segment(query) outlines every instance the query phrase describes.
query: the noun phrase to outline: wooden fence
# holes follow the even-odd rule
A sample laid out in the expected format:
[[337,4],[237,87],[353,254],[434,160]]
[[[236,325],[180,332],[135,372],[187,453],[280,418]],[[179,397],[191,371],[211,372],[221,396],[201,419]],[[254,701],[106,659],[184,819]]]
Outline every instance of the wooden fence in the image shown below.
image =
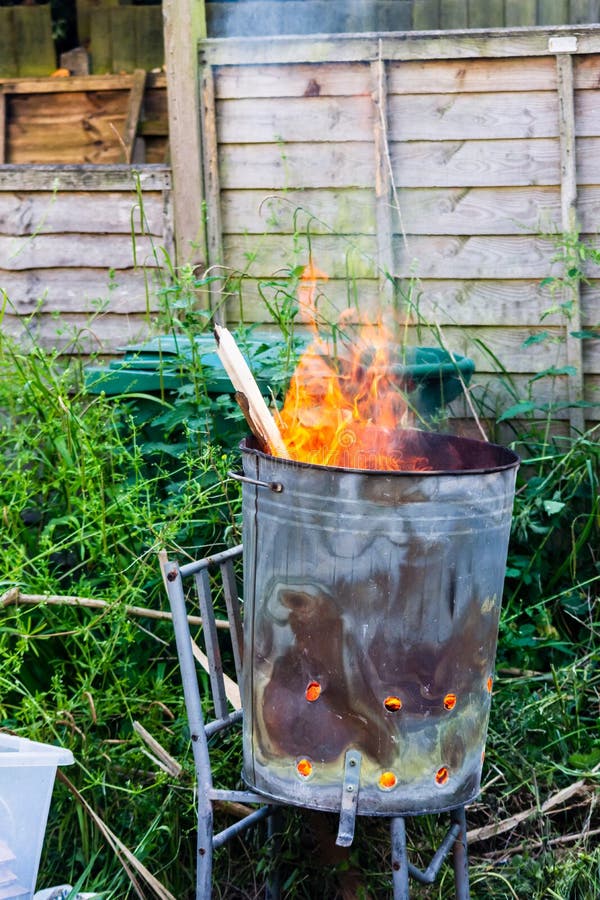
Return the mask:
[[159,261],[154,253],[162,246],[172,255],[170,169],[159,165],[142,166],[137,172],[130,166],[83,166],[0,166],[0,286],[8,299],[2,323],[4,332],[18,336],[27,335],[47,346],[54,346],[69,353],[115,353],[125,344],[150,332],[158,300],[154,276]]
[[[582,291],[555,296],[543,279],[561,274],[562,233],[574,230],[576,216],[584,239],[595,245],[600,211],[600,34],[589,27],[576,33],[566,30],[482,34],[347,36],[295,39],[204,41],[200,46],[209,264],[247,273],[226,304],[227,319],[265,323],[270,319],[262,298],[273,276],[308,260],[309,248],[318,267],[328,273],[326,313],[334,315],[356,301],[362,313],[384,303],[389,320],[405,316],[388,292],[388,272],[405,291],[408,278],[416,277],[420,314],[442,330],[443,340],[453,351],[474,357],[481,389],[489,391],[489,403],[509,401],[496,375],[498,358],[524,396],[529,384],[538,400],[599,401],[600,341],[572,336],[599,324],[597,270]],[[534,379],[540,372],[567,366],[576,374]],[[570,320],[549,311],[559,303],[573,301]],[[561,413],[579,428],[583,423],[582,408]],[[413,324],[412,341],[420,339]]]

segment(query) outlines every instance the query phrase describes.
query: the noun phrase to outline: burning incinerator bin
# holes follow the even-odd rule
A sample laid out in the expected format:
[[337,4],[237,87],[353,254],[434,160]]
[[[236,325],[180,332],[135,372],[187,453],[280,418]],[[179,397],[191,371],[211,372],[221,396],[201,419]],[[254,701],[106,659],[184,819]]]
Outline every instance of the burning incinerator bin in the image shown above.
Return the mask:
[[245,643],[244,680],[244,777],[249,786],[271,799],[322,810],[341,811],[347,795],[352,795],[355,814],[399,816],[444,811],[469,802],[478,794],[491,698],[497,634],[518,457],[505,447],[459,437],[408,430],[402,433],[402,451],[427,460],[428,471],[381,471],[328,467],[271,457],[257,449],[251,438],[242,444],[243,466]]

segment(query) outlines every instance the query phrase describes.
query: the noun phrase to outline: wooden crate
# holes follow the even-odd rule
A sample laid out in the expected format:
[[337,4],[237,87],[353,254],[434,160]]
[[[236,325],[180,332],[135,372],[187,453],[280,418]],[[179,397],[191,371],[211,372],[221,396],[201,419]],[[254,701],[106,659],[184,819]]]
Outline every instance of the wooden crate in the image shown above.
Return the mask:
[[[68,78],[19,79],[0,79],[0,162],[16,164],[33,163],[99,163],[108,164],[133,160],[137,162],[160,163],[165,161],[168,137],[166,79],[162,73],[144,75],[142,87],[136,76],[83,76]],[[142,139],[134,146],[133,141],[136,135]]]

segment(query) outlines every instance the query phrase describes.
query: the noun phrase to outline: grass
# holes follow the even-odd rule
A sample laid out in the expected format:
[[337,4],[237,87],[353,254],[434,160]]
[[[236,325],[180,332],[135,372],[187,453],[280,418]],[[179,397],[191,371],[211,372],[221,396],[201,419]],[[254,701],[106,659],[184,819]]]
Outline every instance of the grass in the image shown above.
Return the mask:
[[[192,898],[195,866],[195,784],[171,624],[146,613],[167,608],[155,552],[162,547],[183,559],[240,541],[240,499],[237,485],[226,477],[238,461],[234,446],[240,427],[239,414],[230,397],[213,397],[199,359],[186,360],[189,388],[146,404],[126,396],[116,400],[84,393],[81,366],[35,346],[25,351],[0,334],[0,454],[4,476],[0,483],[0,728],[71,748],[77,762],[55,788],[39,884],[80,883],[108,899],[163,896],[148,872],[179,900]],[[534,402],[509,392],[515,447],[524,457],[517,490],[482,795],[467,813],[470,831],[505,822],[507,827],[470,844],[472,897],[593,900],[600,896],[600,851],[597,788],[600,759],[600,633],[598,591],[600,582],[599,429],[571,438],[552,437],[551,427],[538,427]],[[333,816],[294,813],[287,819],[279,853],[285,898],[385,897],[391,894],[387,823],[359,820],[356,842],[348,853],[333,854],[327,834],[336,830]],[[269,863],[263,834],[244,843],[238,839],[216,854],[217,897],[260,897]],[[187,271],[187,287],[165,289],[165,305],[176,305],[178,320],[170,326],[188,334],[207,326],[188,299],[199,286]],[[285,327],[277,380],[294,360],[294,308],[279,278],[274,309]],[[436,818],[422,817],[408,824],[414,862],[424,866],[441,831]],[[230,740],[219,751],[218,774],[234,784],[240,768],[240,741]],[[178,776],[165,771],[133,725],[140,723],[183,768]],[[452,898],[452,880],[446,868],[435,887],[414,887],[414,897]],[[26,601],[37,594],[105,600],[101,607]]]

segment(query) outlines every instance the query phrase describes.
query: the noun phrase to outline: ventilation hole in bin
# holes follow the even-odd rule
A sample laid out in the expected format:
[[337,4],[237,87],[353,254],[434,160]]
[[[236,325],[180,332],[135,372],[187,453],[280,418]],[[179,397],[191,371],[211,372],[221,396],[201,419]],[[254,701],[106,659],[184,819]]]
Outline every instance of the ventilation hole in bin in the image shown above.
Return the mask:
[[382,773],[379,779],[378,785],[380,789],[385,790],[391,790],[396,786],[397,782],[397,778],[393,772],[388,771]]
[[389,696],[384,700],[384,704],[385,709],[391,712],[395,712],[399,711],[402,707],[402,702],[400,698],[395,696]]
[[305,692],[305,697],[307,701],[312,702],[316,701],[319,697],[321,693],[321,685],[315,681],[311,681],[308,685]]
[[313,771],[313,766],[311,762],[307,758],[303,758],[298,761],[296,766],[297,772],[304,780],[310,777]]
[[486,686],[488,693],[492,693],[493,682],[493,678],[490,674],[487,679]]
[[451,710],[455,707],[457,700],[457,696],[453,693],[449,693],[445,695],[443,701],[443,705],[446,710]]
[[447,767],[443,766],[436,772],[435,780],[438,785],[443,785],[448,782],[449,776],[449,771]]

